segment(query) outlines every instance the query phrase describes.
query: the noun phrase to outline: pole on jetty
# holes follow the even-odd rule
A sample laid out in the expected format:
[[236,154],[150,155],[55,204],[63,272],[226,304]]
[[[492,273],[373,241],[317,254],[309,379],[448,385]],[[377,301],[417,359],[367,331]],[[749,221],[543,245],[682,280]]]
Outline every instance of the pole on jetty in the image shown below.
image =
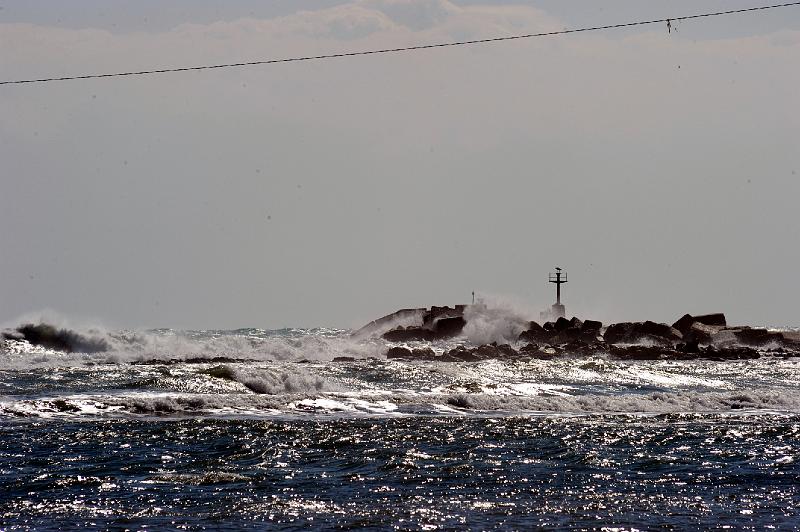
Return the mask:
[[551,309],[551,315],[554,320],[560,317],[565,317],[565,307],[561,302],[561,285],[568,282],[567,272],[562,272],[561,267],[555,267],[556,273],[549,273],[549,282],[556,284],[557,290],[556,294],[557,296],[556,302]]

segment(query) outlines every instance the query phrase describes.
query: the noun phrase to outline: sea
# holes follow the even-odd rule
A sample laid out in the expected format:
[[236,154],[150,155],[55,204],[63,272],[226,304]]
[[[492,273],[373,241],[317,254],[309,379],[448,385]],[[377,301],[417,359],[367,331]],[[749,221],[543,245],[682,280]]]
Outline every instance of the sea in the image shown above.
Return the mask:
[[[746,361],[621,361],[605,355],[471,362],[389,361],[384,354],[391,345],[378,337],[358,338],[343,329],[94,331],[107,337],[111,349],[94,354],[63,353],[11,339],[0,351],[0,530],[314,530],[347,529],[402,530],[507,530],[800,529],[800,364],[797,359],[768,356]],[[440,351],[471,340],[462,338],[433,344]]]

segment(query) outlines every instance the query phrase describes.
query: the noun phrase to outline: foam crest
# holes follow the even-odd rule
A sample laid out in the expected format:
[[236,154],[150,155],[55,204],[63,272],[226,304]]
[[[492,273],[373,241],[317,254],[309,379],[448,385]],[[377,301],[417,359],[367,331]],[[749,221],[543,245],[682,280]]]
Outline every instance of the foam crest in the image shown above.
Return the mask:
[[800,396],[789,390],[766,390],[750,392],[737,391],[725,392],[658,392],[647,394],[619,394],[615,395],[597,394],[575,395],[559,394],[555,395],[545,394],[533,396],[500,396],[492,394],[454,394],[445,399],[448,404],[461,409],[479,411],[536,412],[561,415],[602,414],[726,413],[743,411],[800,412]]
[[[492,393],[421,393],[408,391],[366,395],[331,392],[306,395],[293,393],[215,394],[136,393],[125,395],[82,396],[10,400],[0,401],[0,416],[44,418],[75,417],[164,416],[223,416],[282,417],[325,415],[347,416],[444,415],[560,416],[587,415],[648,415],[671,414],[713,415],[724,414],[800,414],[800,400],[794,390],[778,390],[707,392],[655,392],[647,394],[596,394],[572,395],[558,391],[539,390],[533,395],[507,395]],[[275,382],[271,391],[279,391],[282,384]]]
[[272,371],[267,369],[235,368],[224,365],[208,369],[206,373],[211,376],[235,381],[240,383],[254,393],[271,395],[288,394],[315,394],[332,387],[321,377],[302,370],[288,371]]

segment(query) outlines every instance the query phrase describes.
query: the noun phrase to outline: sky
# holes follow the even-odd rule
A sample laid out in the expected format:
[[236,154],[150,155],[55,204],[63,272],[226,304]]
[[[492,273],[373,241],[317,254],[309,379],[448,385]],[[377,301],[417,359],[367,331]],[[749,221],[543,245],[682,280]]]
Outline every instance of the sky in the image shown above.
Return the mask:
[[[42,312],[124,328],[354,327],[400,308],[469,303],[472,294],[525,309],[534,318],[555,299],[546,275],[558,265],[570,274],[562,294],[569,315],[612,321],[648,319],[671,322],[684,313],[726,312],[730,323],[800,326],[800,215],[796,205],[800,194],[800,6],[682,22],[671,33],[662,25],[388,55],[149,76],[0,86],[0,323],[13,324]],[[765,5],[761,0],[557,0],[536,1],[376,0],[174,1],[134,0],[0,0],[0,79],[7,80],[258,60],[559,30]]]

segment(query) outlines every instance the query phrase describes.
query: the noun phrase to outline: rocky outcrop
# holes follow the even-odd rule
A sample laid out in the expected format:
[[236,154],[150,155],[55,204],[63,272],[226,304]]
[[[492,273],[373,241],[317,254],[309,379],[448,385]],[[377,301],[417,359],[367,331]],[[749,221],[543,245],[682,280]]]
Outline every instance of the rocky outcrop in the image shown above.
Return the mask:
[[431,341],[447,339],[459,336],[466,324],[463,314],[466,306],[458,305],[452,308],[448,307],[433,307],[422,315],[422,324],[395,328],[383,334],[384,339],[395,342],[420,341]]
[[547,330],[534,321],[530,321],[529,324],[528,329],[522,332],[518,337],[518,341],[536,344],[543,343],[548,343],[554,335],[554,330]]
[[418,349],[410,349],[402,347],[392,347],[387,353],[387,359],[423,360],[435,360],[436,356],[434,351],[430,348]]
[[457,316],[452,317],[441,318],[433,324],[433,333],[439,338],[450,338],[460,335],[466,324],[465,318]]
[[555,336],[551,339],[551,343],[558,344],[568,344],[576,342],[590,344],[604,341],[601,335],[600,337],[600,332],[602,328],[602,323],[597,321],[591,320],[582,321],[576,318],[572,318],[569,322],[569,326],[565,328],[556,328],[557,332]]
[[[545,359],[561,356],[609,355],[617,358],[631,360],[687,360],[701,358],[717,360],[738,360],[756,358],[763,354],[773,356],[791,357],[800,356],[800,333],[771,331],[763,328],[741,327],[728,327],[725,315],[719,313],[696,316],[686,314],[672,325],[650,321],[614,323],[604,329],[600,321],[562,318],[541,324],[531,321],[520,335],[515,346],[491,344],[479,346],[459,346],[438,355],[430,348],[412,349],[401,347],[392,348],[386,356],[399,359],[472,362],[490,359],[534,358]],[[442,340],[459,336],[465,327],[464,306],[436,307],[425,310],[416,324],[396,327],[382,335],[385,339],[398,342]]]
[[681,360],[704,359],[724,361],[735,360],[756,359],[761,356],[757,350],[747,347],[718,348],[711,346],[700,348],[686,348],[686,344],[680,344],[676,349],[653,346],[635,345],[625,346],[609,345],[609,353],[616,358],[627,360]]
[[383,334],[383,338],[389,341],[396,342],[425,341],[432,341],[436,339],[432,331],[424,329],[420,327],[401,327]]
[[543,344],[560,345],[578,341],[589,343],[602,341],[600,334],[602,322],[591,320],[582,321],[574,316],[570,321],[560,317],[556,322],[548,322],[541,326],[535,322],[530,322],[528,329],[519,335],[518,341],[536,344]]
[[499,345],[495,343],[472,348],[460,346],[443,354],[441,358],[444,361],[475,361],[493,359],[507,359],[514,358],[519,356],[520,353],[507,344]]
[[684,335],[684,340],[688,343],[694,343],[706,345],[712,343],[714,336],[718,334],[722,329],[722,327],[709,325],[704,324],[700,322],[693,322]]
[[437,320],[428,326],[418,327],[401,327],[388,332],[383,335],[384,339],[395,342],[420,341],[431,341],[447,339],[459,336],[467,322],[461,317],[450,317]]
[[[412,349],[396,347],[389,350],[386,358],[415,361],[460,362],[478,362],[487,360],[538,359],[548,360],[561,356],[584,356],[606,354],[621,360],[684,360],[705,359],[722,361],[755,359],[760,357],[760,352],[753,348],[742,346],[719,348],[711,346],[687,348],[687,344],[679,344],[676,348],[651,345],[606,345],[575,342],[559,346],[538,346],[534,344],[528,344],[517,350],[508,345],[489,344],[472,348],[461,346],[448,351],[441,355],[437,355],[430,349]],[[781,350],[773,354],[777,356],[796,356]]]
[[420,349],[411,349],[403,347],[393,347],[387,353],[387,359],[419,360],[432,361],[455,362],[459,361],[466,362],[470,362],[493,359],[506,359],[518,357],[521,354],[509,345],[486,344],[486,345],[470,348],[463,346],[459,346],[446,352],[438,357],[433,350],[428,348]]
[[678,330],[684,335],[688,333],[693,323],[698,323],[711,326],[720,327],[726,327],[727,325],[726,319],[724,313],[715,313],[713,314],[709,314],[697,316],[686,314],[673,324],[672,327]]
[[462,318],[466,307],[465,305],[457,305],[451,308],[447,306],[441,307],[434,306],[423,315],[423,326],[434,326],[436,322],[446,319],[455,318]]
[[683,339],[683,335],[676,329],[666,324],[649,321],[643,322],[626,322],[614,324],[608,327],[604,335],[605,342],[609,344],[632,344],[645,342],[663,345],[674,345]]

